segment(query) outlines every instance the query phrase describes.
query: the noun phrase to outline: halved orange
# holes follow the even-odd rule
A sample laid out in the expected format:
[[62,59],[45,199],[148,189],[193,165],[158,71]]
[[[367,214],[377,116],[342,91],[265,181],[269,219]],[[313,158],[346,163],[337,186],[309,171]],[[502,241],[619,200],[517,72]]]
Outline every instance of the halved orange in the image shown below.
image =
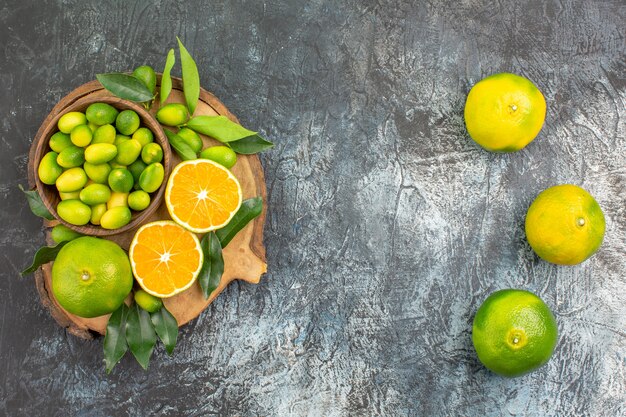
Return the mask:
[[224,227],[232,218],[240,207],[242,200],[242,193],[240,185],[235,176],[226,168],[210,160],[202,159],[181,162],[175,167],[169,178],[165,193],[165,200],[170,215],[174,221],[191,231],[198,233],[204,233]]
[[129,254],[132,270],[136,280],[145,291],[157,297],[164,298],[173,296],[189,288],[197,278],[203,265],[203,253],[197,236],[172,221],[157,221],[143,225],[136,233],[130,245]]

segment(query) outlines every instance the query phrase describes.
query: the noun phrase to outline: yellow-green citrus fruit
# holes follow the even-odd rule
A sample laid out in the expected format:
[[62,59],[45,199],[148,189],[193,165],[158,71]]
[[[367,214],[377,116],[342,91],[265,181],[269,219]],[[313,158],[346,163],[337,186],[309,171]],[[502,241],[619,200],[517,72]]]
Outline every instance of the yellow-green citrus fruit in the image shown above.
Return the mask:
[[128,206],[132,209],[136,211],[141,211],[145,209],[149,206],[150,202],[150,197],[148,193],[142,190],[138,190],[133,192],[128,195]]
[[59,216],[68,223],[75,225],[85,225],[90,221],[91,215],[91,210],[89,206],[79,200],[64,200],[59,202],[56,209]]
[[70,192],[77,191],[84,187],[88,180],[87,176],[84,170],[79,167],[74,167],[76,168],[71,168],[62,173],[58,178],[56,182],[56,186],[59,192]]
[[90,222],[95,225],[100,225],[100,221],[102,217],[107,210],[107,204],[105,203],[101,203],[103,204],[98,204],[91,207],[91,217]]
[[128,193],[114,192],[111,195],[111,197],[107,203],[107,210],[116,207],[127,207],[128,205]]
[[40,179],[44,184],[53,185],[62,173],[63,169],[57,162],[58,153],[52,151],[45,154],[43,158],[42,158],[38,167],[38,175]]
[[114,123],[118,114],[118,110],[112,106],[106,103],[92,103],[86,110],[86,119],[90,122],[96,125],[100,126]]
[[61,167],[66,168],[80,167],[85,161],[84,156],[84,148],[79,147],[74,145],[71,145],[59,153],[57,157],[57,162]]
[[149,129],[144,127],[140,127],[138,130],[133,133],[132,138],[136,140],[140,143],[142,147],[149,143],[153,143],[154,137],[153,133]]
[[121,305],[132,289],[133,279],[130,263],[127,255],[116,243],[107,240],[86,236],[73,240],[65,245],[58,254],[52,268],[52,290],[56,299],[63,308],[69,312],[78,316],[88,318],[100,316],[113,312]]
[[196,154],[201,151],[203,144],[202,140],[196,132],[191,129],[185,127],[180,129],[176,134],[185,140],[185,141],[191,148]]
[[157,190],[161,185],[163,181],[164,177],[164,166],[160,163],[153,163],[148,165],[145,170],[141,173],[139,181],[140,188],[149,194]]
[[170,103],[163,106],[157,111],[156,117],[158,121],[162,124],[169,126],[178,126],[188,121],[189,115],[187,108],[185,105],[178,103]]
[[93,136],[91,129],[86,125],[80,125],[73,128],[70,135],[71,142],[75,145],[81,147],[85,147],[90,144]]
[[112,161],[108,164],[114,169],[127,169],[127,166],[122,164],[120,164],[114,161]]
[[468,95],[464,112],[465,121],[467,130],[472,139],[487,150],[499,152],[512,152],[522,149],[532,141],[539,133],[544,123],[546,112],[546,102],[541,92],[530,80],[514,74],[500,73],[485,78],[473,86]]
[[135,78],[139,79],[148,89],[154,95],[156,88],[156,75],[154,70],[149,66],[145,65],[136,68],[132,74]]
[[122,206],[118,206],[109,209],[103,214],[100,220],[100,226],[103,228],[112,230],[113,229],[117,229],[124,226],[130,222],[131,218],[131,210],[127,207]]
[[100,183],[102,184],[107,183],[109,175],[112,169],[110,165],[106,163],[95,165],[86,161],[83,167],[89,179],[96,183]]
[[111,189],[115,192],[124,193],[128,193],[132,189],[134,182],[132,174],[127,169],[123,168],[116,168],[111,171],[108,178],[108,183]]
[[137,159],[136,161],[129,165],[127,169],[130,171],[133,177],[136,186],[138,186],[140,176],[143,171],[147,166],[148,165],[141,160],[142,159]]
[[[91,131],[92,133],[92,134],[96,131],[99,126],[93,123],[89,122],[87,125]],[[93,141],[93,138],[92,139]]]
[[117,146],[118,153],[115,159],[116,163],[124,165],[129,165],[135,161],[139,156],[141,152],[142,148],[140,143],[137,140],[132,139],[124,141]]
[[543,259],[552,263],[564,265],[573,265],[583,262],[594,254],[602,244],[605,231],[605,219],[601,208],[595,199],[585,190],[575,185],[565,184],[549,188],[540,193],[529,208],[526,216],[525,227],[526,235],[529,243],[535,252]]
[[114,144],[116,137],[116,131],[114,126],[110,124],[106,124],[97,128],[93,136],[91,144],[97,144],[101,143]]
[[78,112],[69,112],[60,117],[57,125],[59,129],[62,133],[68,134],[77,126],[82,125],[86,125],[87,121],[85,114]]
[[233,167],[237,160],[236,153],[230,148],[226,146],[215,146],[213,147],[209,147],[203,150],[200,154],[200,158],[204,159],[208,159],[218,163],[225,167],[229,169]]
[[69,135],[62,132],[57,132],[52,135],[49,141],[49,145],[51,149],[55,152],[60,153],[66,148],[72,145],[71,140]]
[[479,360],[489,369],[498,374],[509,377],[516,377],[529,372],[545,364],[551,356],[556,345],[558,336],[557,325],[554,317],[548,306],[536,295],[527,291],[512,289],[507,289],[494,292],[483,303],[478,310],[473,322],[472,338]]
[[111,191],[109,187],[103,184],[93,183],[95,184],[88,185],[80,191],[79,199],[83,202],[91,206],[106,203],[110,199],[111,195]]
[[63,224],[58,224],[52,228],[50,235],[52,239],[55,243],[60,243],[73,240],[84,235],[75,231],[69,228]]
[[150,164],[156,162],[161,162],[163,158],[163,151],[160,145],[156,143],[150,143],[145,145],[142,149],[141,154],[142,159],[146,164]]
[[122,143],[131,139],[131,137],[123,135],[117,134],[116,134],[114,142],[114,145],[118,146]]
[[75,191],[71,192],[59,192],[59,197],[60,195],[61,200],[71,200],[75,199],[77,200],[79,199],[80,191]]
[[136,290],[134,295],[134,299],[137,304],[144,310],[150,313],[153,313],[161,309],[163,305],[163,303],[161,299],[150,294],[142,290]]
[[89,145],[85,150],[84,157],[86,162],[96,165],[102,164],[107,162],[113,159],[117,155],[118,149],[115,145],[107,143],[100,143]]
[[118,114],[116,120],[115,125],[118,131],[123,135],[131,135],[139,128],[140,124],[140,119],[138,115],[135,111],[131,110],[124,110]]

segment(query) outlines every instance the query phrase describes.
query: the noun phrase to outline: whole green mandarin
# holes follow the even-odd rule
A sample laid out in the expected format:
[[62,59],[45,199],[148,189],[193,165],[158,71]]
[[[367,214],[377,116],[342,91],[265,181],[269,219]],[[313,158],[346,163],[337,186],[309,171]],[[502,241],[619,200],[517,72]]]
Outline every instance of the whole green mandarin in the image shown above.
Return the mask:
[[121,134],[126,135],[131,135],[139,128],[140,124],[140,119],[138,115],[135,111],[131,110],[124,110],[117,115],[115,123],[116,128]]
[[90,128],[86,125],[78,125],[72,129],[70,134],[70,138],[73,144],[79,147],[85,147],[90,144],[93,137],[93,134]]
[[117,229],[124,226],[130,222],[132,215],[131,211],[128,207],[118,206],[107,210],[102,216],[100,220],[100,226],[106,229]]
[[148,193],[155,192],[161,185],[163,181],[164,177],[164,168],[162,164],[157,162],[151,164],[142,172],[140,176],[139,183],[141,189]]
[[163,159],[163,151],[160,145],[156,143],[149,143],[142,148],[141,155],[142,160],[147,164],[150,164],[156,162],[161,162]]
[[178,103],[170,103],[163,106],[157,111],[156,117],[159,122],[164,125],[171,126],[178,126],[184,124],[189,118],[189,114],[186,106],[182,104]]
[[150,197],[148,193],[142,190],[138,190],[133,192],[128,195],[128,206],[132,209],[136,211],[141,211],[145,209],[149,206],[150,202]]
[[132,75],[136,78],[140,80],[148,89],[154,95],[156,88],[156,74],[153,68],[144,64],[143,66],[138,67],[133,71]]
[[91,216],[91,210],[89,206],[79,200],[64,200],[59,202],[56,209],[59,216],[68,223],[79,226],[87,224],[90,220]]
[[83,188],[86,184],[88,180],[87,176],[85,172],[82,168],[78,167],[74,167],[67,170],[62,173],[58,178],[56,182],[56,186],[59,192],[72,192],[77,191]]
[[115,159],[116,163],[127,166],[131,164],[138,159],[142,149],[141,145],[138,141],[134,139],[129,139],[131,140],[124,141],[117,146],[117,155]]
[[89,179],[96,183],[100,183],[102,184],[107,183],[109,175],[112,169],[110,165],[106,163],[95,165],[86,161],[83,167]]
[[66,168],[72,168],[81,166],[85,162],[84,155],[84,148],[82,148],[72,144],[59,153],[57,157],[57,162],[61,167]]
[[63,173],[63,169],[57,162],[58,153],[51,151],[44,155],[44,157],[42,158],[38,167],[38,175],[40,180],[45,184],[54,185],[59,176]]
[[111,195],[111,189],[107,186],[103,184],[93,183],[95,184],[88,185],[80,191],[79,199],[86,204],[91,206],[106,203],[110,199]]
[[229,169],[233,167],[237,160],[236,153],[230,148],[226,146],[215,146],[204,149],[200,154],[200,158],[204,159],[208,159],[218,163]]
[[161,299],[150,294],[142,290],[136,290],[134,295],[134,299],[137,304],[144,310],[150,313],[156,312],[162,308],[163,304]]
[[96,165],[102,164],[108,162],[117,156],[118,149],[115,145],[107,143],[99,143],[90,145],[85,149],[84,157],[86,162]]
[[134,184],[134,180],[132,175],[128,169],[122,168],[114,168],[110,173],[108,179],[108,183],[111,189],[115,192],[124,193],[128,193],[132,188]]
[[106,124],[97,128],[93,135],[92,144],[104,143],[113,144],[115,143],[116,135],[116,130],[114,126],[110,124]]
[[137,140],[140,143],[142,147],[149,143],[152,143],[154,140],[154,136],[152,132],[152,131],[147,128],[143,127],[141,127],[135,131],[132,136],[132,140],[133,139]]
[[62,133],[69,134],[76,126],[83,125],[87,125],[87,120],[85,114],[78,112],[69,112],[61,116],[57,124],[58,128]]
[[69,135],[62,132],[57,132],[52,135],[49,141],[49,145],[52,150],[58,153],[62,152],[66,148],[72,145],[72,143]]
[[191,148],[196,154],[202,150],[203,142],[199,135],[194,131],[186,127],[180,129],[176,134],[185,140],[185,141]]
[[118,110],[112,106],[106,103],[92,103],[86,110],[86,119],[90,122],[96,125],[100,126],[114,123],[118,114]]

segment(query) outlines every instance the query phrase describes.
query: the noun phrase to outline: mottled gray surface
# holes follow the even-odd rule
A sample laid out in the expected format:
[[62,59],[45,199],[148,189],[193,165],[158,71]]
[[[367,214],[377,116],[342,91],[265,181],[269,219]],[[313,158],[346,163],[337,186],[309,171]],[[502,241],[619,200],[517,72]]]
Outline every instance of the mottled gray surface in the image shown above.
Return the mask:
[[[0,1],[0,201],[0,263],[0,416],[209,415],[334,416],[353,415],[501,416],[510,415],[615,416],[626,414],[626,232],[625,45],[626,7],[622,1],[320,1],[245,1],[205,2],[65,1],[5,1]],[[128,355],[109,377],[104,374],[100,341],[83,341],[65,333],[39,304],[33,281],[17,276],[44,240],[40,221],[31,214],[16,185],[25,182],[28,147],[40,123],[58,99],[99,72],[125,70],[147,63],[160,68],[178,33],[198,61],[202,85],[216,94],[247,126],[259,129],[278,145],[262,156],[267,181],[269,210],[265,232],[269,270],[260,285],[232,284],[200,318],[184,328],[172,359],[160,347],[146,373]],[[474,312],[490,292],[508,286],[536,291],[555,310],[560,334],[554,358],[540,371],[512,381],[490,373],[477,362],[469,337]],[[547,122],[536,141],[519,153],[504,155],[489,153],[476,146],[466,135],[461,111],[469,88],[483,76],[508,70],[531,78],[545,94],[548,104]],[[608,233],[598,255],[578,267],[558,267],[538,260],[524,239],[523,220],[528,205],[542,189],[564,182],[582,185],[597,198],[606,216]]]

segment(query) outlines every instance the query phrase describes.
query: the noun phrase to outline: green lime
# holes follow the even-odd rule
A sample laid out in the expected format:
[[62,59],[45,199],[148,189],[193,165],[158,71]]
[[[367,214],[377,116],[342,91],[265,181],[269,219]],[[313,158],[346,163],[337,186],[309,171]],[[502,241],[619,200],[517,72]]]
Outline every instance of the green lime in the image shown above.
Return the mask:
[[86,236],[73,240],[65,245],[58,254],[52,268],[52,290],[55,298],[64,309],[73,314],[87,318],[101,316],[112,312],[118,309],[132,289],[133,279],[130,263],[127,254],[117,245],[112,241]]
[[100,222],[102,217],[107,210],[107,204],[105,203],[101,203],[103,204],[98,204],[91,207],[91,217],[90,222],[95,225],[100,225]]
[[164,177],[164,168],[162,164],[157,162],[158,163],[153,163],[147,166],[145,170],[141,173],[139,181],[140,188],[149,194],[157,190],[161,185],[163,181]]
[[62,173],[58,178],[56,182],[56,186],[59,192],[70,192],[77,191],[84,187],[88,180],[87,176],[85,172],[82,168],[78,167],[74,167],[67,170]]
[[116,128],[121,134],[126,135],[131,135],[139,128],[140,124],[140,119],[138,115],[135,111],[131,110],[124,110],[118,114],[115,123]]
[[88,162],[85,162],[83,167],[89,179],[96,183],[104,184],[108,182],[108,177],[112,169],[110,165],[106,163],[96,165]]
[[141,160],[142,159],[137,159],[137,160],[128,166],[127,168],[131,173],[133,177],[135,185],[138,186],[140,176],[143,171],[147,166],[148,165]]
[[236,153],[230,148],[226,146],[215,146],[204,149],[200,154],[200,158],[207,159],[214,161],[229,169],[233,167],[237,160]]
[[115,159],[115,162],[126,166],[131,164],[138,158],[141,153],[142,148],[140,143],[137,140],[131,139],[130,140],[124,141],[117,146],[117,155]]
[[142,190],[138,190],[133,192],[128,195],[128,206],[132,209],[136,211],[141,211],[145,209],[149,206],[150,202],[150,195],[146,192]]
[[87,120],[85,114],[78,112],[69,112],[61,116],[57,124],[58,128],[62,133],[69,134],[76,126],[83,125],[87,125]]
[[80,167],[85,161],[84,156],[84,148],[79,147],[74,145],[71,145],[59,153],[57,157],[57,162],[61,167],[66,168]]
[[70,138],[72,143],[79,147],[85,147],[90,144],[93,136],[91,129],[86,125],[80,125],[73,128],[70,134]]
[[53,227],[50,234],[52,239],[55,243],[60,243],[72,240],[82,236],[84,235],[71,229],[63,224],[58,224]]
[[106,103],[92,103],[86,110],[86,117],[88,121],[96,125],[100,126],[108,124],[111,124],[115,121],[119,111],[112,106]]
[[107,162],[113,159],[117,155],[118,149],[115,145],[107,143],[100,143],[89,145],[85,150],[84,157],[86,162],[96,165],[102,164]]
[[485,300],[478,310],[473,322],[472,340],[480,361],[489,369],[496,373],[510,377],[520,376],[541,366],[547,362],[553,353],[557,340],[558,333],[555,319],[549,308],[541,299],[531,292],[513,289],[505,289],[493,293]]
[[138,129],[133,133],[132,138],[136,140],[140,143],[142,147],[149,143],[153,142],[154,140],[154,136],[152,132],[148,128],[142,127]]
[[68,223],[75,225],[85,225],[90,221],[91,215],[91,211],[90,207],[79,200],[64,200],[59,202],[56,209],[59,216]]
[[118,206],[109,209],[103,214],[100,220],[100,226],[105,229],[117,229],[124,226],[130,222],[132,215],[130,209],[127,207],[122,206]]
[[69,135],[62,132],[57,132],[52,135],[49,141],[49,145],[52,150],[58,153],[62,152],[66,148],[72,145],[72,143]]
[[52,151],[45,154],[41,160],[38,169],[38,175],[41,181],[45,184],[52,185],[56,183],[56,181],[63,171],[63,169],[57,162],[58,153]]
[[191,148],[196,154],[201,151],[203,144],[202,140],[198,134],[194,131],[186,127],[180,129],[176,134],[185,140],[185,141]]
[[95,144],[102,143],[115,144],[116,135],[116,131],[114,126],[110,124],[106,124],[97,128],[93,136],[91,144]]
[[157,111],[156,117],[159,122],[164,125],[171,126],[177,126],[181,125],[187,121],[189,117],[189,114],[186,106],[182,104],[178,103],[170,103],[163,106]]
[[156,162],[161,162],[163,158],[163,151],[160,145],[156,143],[149,143],[144,146],[141,152],[142,159],[146,164],[150,164]]
[[150,294],[142,290],[136,290],[134,295],[134,299],[137,304],[144,310],[150,313],[153,313],[161,309],[163,305],[163,303],[161,299]]
[[134,182],[132,174],[127,169],[123,168],[116,168],[111,171],[108,178],[108,183],[111,189],[116,192],[125,193],[129,192],[132,189]]
[[136,78],[140,80],[148,89],[154,95],[156,88],[156,75],[154,69],[146,65],[142,66],[138,67],[133,71],[132,75]]
[[113,192],[108,202],[107,203],[107,210],[116,207],[128,207],[128,197],[129,193],[115,192]]
[[88,185],[80,191],[79,197],[82,202],[91,206],[106,203],[110,199],[111,195],[111,189],[107,186],[103,184],[93,183],[95,184]]

